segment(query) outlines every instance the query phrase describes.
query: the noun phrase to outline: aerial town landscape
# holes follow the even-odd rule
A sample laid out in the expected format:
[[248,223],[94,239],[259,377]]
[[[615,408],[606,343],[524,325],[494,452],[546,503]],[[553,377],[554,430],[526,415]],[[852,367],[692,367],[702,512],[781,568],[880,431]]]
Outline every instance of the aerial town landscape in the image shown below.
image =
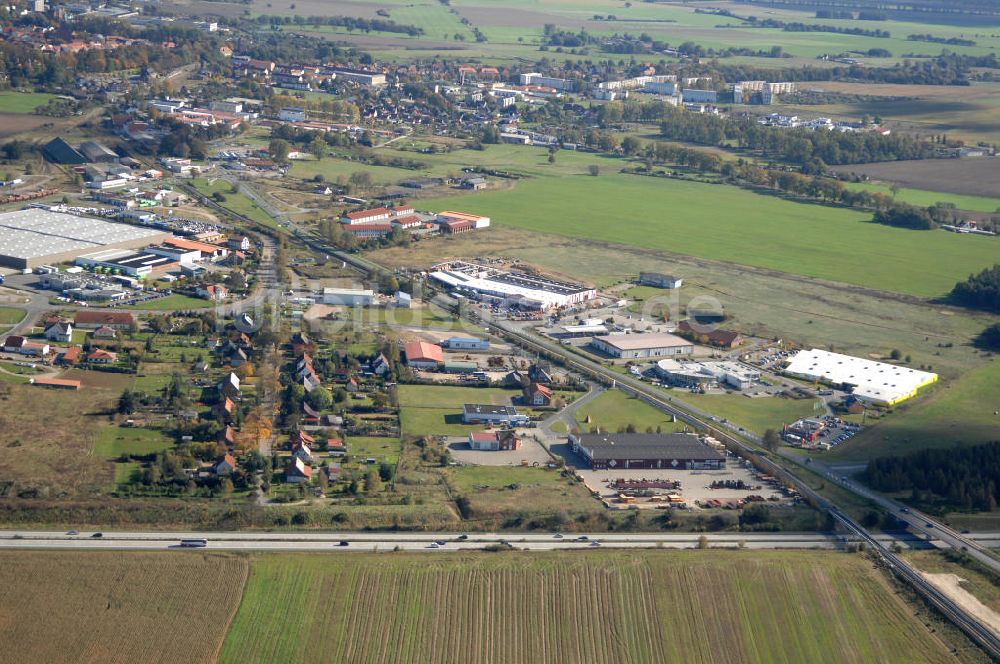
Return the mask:
[[0,636],[3,662],[907,662],[1000,662],[1000,4],[995,0],[632,0],[13,0],[0,9]]

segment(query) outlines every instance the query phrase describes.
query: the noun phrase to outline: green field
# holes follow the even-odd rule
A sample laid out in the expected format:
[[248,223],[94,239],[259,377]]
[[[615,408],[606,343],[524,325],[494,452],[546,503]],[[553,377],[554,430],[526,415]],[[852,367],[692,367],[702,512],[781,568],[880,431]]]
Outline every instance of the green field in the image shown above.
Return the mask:
[[398,463],[400,451],[400,442],[397,438],[376,437],[348,436],[345,441],[348,454],[352,461],[362,463],[367,457],[375,457],[378,461],[394,464]]
[[[1000,210],[1000,198],[993,198],[904,188],[900,188],[895,196],[895,200],[922,207],[928,207],[940,202],[953,203],[958,209],[991,213]],[[874,183],[850,183],[845,186],[851,189],[881,193],[892,197],[889,185]]]
[[965,444],[969,445],[997,440],[1000,427],[1000,391],[1000,361],[991,358],[984,361],[983,365],[966,373],[961,379],[935,386],[926,395],[903,403],[895,408],[894,412],[876,425],[864,431],[849,443],[830,453],[831,457],[840,460],[863,460],[876,456],[902,454],[928,447],[942,448]]
[[483,388],[417,385],[401,385],[398,389],[400,409],[400,421],[403,434],[416,436],[435,435],[465,435],[474,430],[483,428],[478,425],[462,424],[462,408],[464,403],[495,404],[511,405],[511,398],[519,394],[517,390],[507,390],[496,388]]
[[12,325],[20,322],[25,316],[25,311],[21,309],[10,307],[0,306],[0,325]]
[[[683,424],[672,422],[669,416],[646,403],[628,395],[619,390],[608,390],[576,411],[574,415],[582,430],[587,431],[594,426],[608,432],[614,432],[623,427],[634,425],[637,431],[642,432],[648,428],[659,429],[664,432],[683,431]],[[589,416],[590,422],[586,422]]]
[[494,223],[580,238],[611,242],[744,264],[921,296],[939,296],[949,291],[955,282],[996,261],[997,246],[993,238],[960,236],[942,231],[922,232],[897,229],[869,223],[870,216],[858,211],[786,201],[729,186],[615,174],[596,177],[578,176],[530,179],[513,189],[420,202],[430,210],[457,209],[491,216]]
[[799,400],[780,397],[767,397],[751,398],[738,394],[712,394],[702,395],[674,389],[671,393],[676,400],[684,402],[741,426],[758,434],[762,434],[769,428],[780,430],[782,424],[791,423],[798,419],[824,413],[825,411],[813,409],[818,400],[806,399]]
[[458,553],[436,556],[411,554],[318,556],[314,555],[258,556],[254,558],[242,601],[223,646],[219,661],[246,664],[258,662],[506,662],[513,663],[570,662],[616,663],[625,662],[955,662],[948,650],[896,595],[866,559],[842,553],[690,552],[515,553],[490,555]]
[[94,454],[102,458],[113,459],[129,454],[139,456],[149,455],[171,448],[174,441],[161,431],[143,428],[131,428],[108,425],[101,428],[94,445]]
[[191,185],[201,193],[210,196],[218,191],[225,195],[226,200],[219,205],[237,214],[247,217],[260,224],[276,230],[282,229],[271,216],[246,196],[240,193],[232,193],[230,182],[220,179],[210,180],[203,178],[192,178]]
[[27,93],[10,90],[0,92],[0,113],[30,114],[38,107],[46,105],[56,95],[41,93]]

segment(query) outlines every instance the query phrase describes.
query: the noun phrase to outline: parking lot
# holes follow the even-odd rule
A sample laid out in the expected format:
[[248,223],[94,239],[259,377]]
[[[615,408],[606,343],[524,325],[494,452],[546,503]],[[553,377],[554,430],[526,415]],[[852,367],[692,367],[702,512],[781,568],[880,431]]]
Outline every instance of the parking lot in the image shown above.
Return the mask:
[[471,450],[467,437],[450,437],[446,443],[454,461],[464,465],[501,466],[507,466],[534,465],[544,465],[552,462],[552,458],[540,443],[534,438],[534,434],[524,430],[518,430],[522,442],[521,449],[514,451],[489,451]]

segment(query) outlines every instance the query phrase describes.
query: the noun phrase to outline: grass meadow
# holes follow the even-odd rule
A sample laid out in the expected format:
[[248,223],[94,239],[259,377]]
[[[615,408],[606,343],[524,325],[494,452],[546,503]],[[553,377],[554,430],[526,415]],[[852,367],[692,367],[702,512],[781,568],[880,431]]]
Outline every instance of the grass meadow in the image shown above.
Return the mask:
[[0,113],[30,114],[37,108],[46,104],[55,97],[55,95],[43,93],[29,93],[12,90],[0,91]]
[[942,231],[911,231],[872,224],[868,214],[852,210],[793,202],[722,185],[615,174],[529,179],[511,189],[420,202],[430,210],[457,209],[491,216],[494,223],[578,238],[617,243],[754,266],[924,297],[941,296],[972,271],[995,263],[998,249],[993,238],[960,236]]

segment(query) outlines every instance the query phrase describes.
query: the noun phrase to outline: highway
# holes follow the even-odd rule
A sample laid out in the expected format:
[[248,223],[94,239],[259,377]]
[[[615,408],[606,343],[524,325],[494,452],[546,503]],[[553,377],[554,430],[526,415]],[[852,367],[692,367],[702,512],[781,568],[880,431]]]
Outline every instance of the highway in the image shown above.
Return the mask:
[[[56,531],[8,531],[0,531],[0,549],[139,550],[160,550],[178,548],[181,539],[206,539],[211,550],[242,551],[387,551],[397,548],[401,550],[436,552],[480,550],[486,546],[507,543],[520,550],[541,551],[591,549],[600,547],[609,548],[660,548],[683,549],[699,548],[701,536],[709,548],[782,549],[844,549],[848,542],[842,535],[831,533],[606,533],[461,533],[455,532],[361,533],[183,532],[103,531],[100,537],[94,537],[94,531],[83,531],[78,534]],[[1000,533],[982,534],[983,542],[1000,545]],[[891,536],[885,535],[875,538],[882,543],[894,541]],[[437,547],[431,545],[437,542],[446,543]]]

